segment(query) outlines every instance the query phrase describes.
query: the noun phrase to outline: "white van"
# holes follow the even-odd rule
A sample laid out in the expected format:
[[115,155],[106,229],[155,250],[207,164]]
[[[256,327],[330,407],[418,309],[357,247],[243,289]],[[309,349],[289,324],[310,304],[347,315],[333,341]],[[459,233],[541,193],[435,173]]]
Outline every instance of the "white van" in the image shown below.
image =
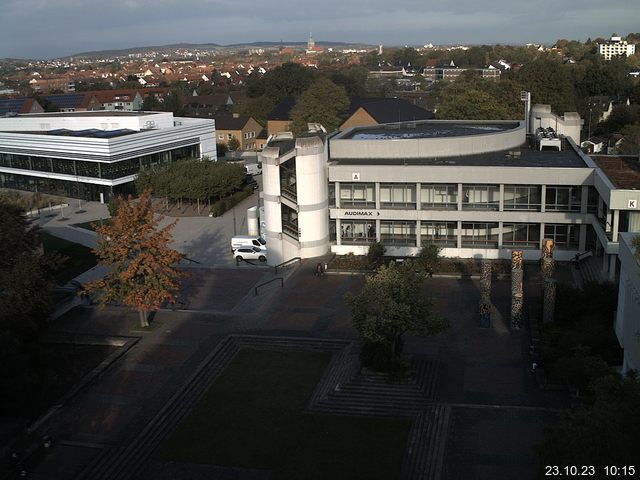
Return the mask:
[[258,175],[262,173],[262,164],[260,163],[252,163],[248,164],[245,164],[245,171],[247,175]]
[[265,251],[267,249],[265,240],[259,236],[240,235],[232,237],[231,242],[231,246],[232,252],[239,248],[246,247],[257,247]]

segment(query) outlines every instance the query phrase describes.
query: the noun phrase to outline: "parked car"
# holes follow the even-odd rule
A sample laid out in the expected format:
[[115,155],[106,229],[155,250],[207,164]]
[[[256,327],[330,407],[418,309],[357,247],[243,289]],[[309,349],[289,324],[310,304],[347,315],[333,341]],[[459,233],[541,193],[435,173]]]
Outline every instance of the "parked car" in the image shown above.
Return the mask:
[[255,247],[244,247],[238,248],[234,250],[234,257],[236,261],[251,260],[258,260],[264,262],[267,260],[266,255],[266,251],[254,246]]

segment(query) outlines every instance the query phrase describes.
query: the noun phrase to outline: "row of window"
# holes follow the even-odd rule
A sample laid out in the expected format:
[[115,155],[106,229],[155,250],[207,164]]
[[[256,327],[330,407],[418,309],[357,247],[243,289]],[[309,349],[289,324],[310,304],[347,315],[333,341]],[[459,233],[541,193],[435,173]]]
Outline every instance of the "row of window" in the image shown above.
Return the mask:
[[[461,247],[497,248],[499,244],[499,235],[502,230],[502,247],[530,248],[535,249],[540,248],[541,225],[529,223],[503,223],[501,228],[498,222],[461,222]],[[419,232],[417,228],[417,223],[412,221],[380,221],[380,232],[379,239],[383,244],[398,246],[416,246],[420,242],[430,243],[443,247],[458,247],[458,222],[421,222]],[[340,234],[341,244],[368,244],[378,240],[375,223],[356,220],[340,220]],[[579,225],[557,224],[544,224],[544,237],[553,239],[557,248],[574,250],[578,249]],[[336,220],[332,220],[334,230]],[[417,237],[418,232],[420,237],[419,242]]]
[[[379,187],[379,197],[380,208],[391,209],[416,209],[419,201],[420,209],[458,210],[458,184],[421,184],[419,190],[415,183],[381,183]],[[503,209],[510,210],[540,211],[542,206],[542,187],[538,185],[504,185]],[[464,184],[462,188],[462,209],[499,210],[500,200],[500,185],[494,184],[470,185]],[[546,197],[544,206],[546,211],[561,211],[580,212],[582,200],[582,186],[547,186],[545,190]],[[341,183],[338,195],[341,208],[376,208],[376,191],[374,183]],[[594,212],[597,208],[598,197],[596,190],[589,186],[588,210]],[[330,206],[336,207],[335,184],[331,183],[329,188],[330,198]]]
[[199,146],[195,145],[153,154],[110,163],[63,159],[47,157],[41,157],[0,153],[0,166],[25,170],[56,173],[76,176],[109,179],[117,179],[138,173],[141,169],[150,168],[154,166],[188,158],[197,158],[199,154]]

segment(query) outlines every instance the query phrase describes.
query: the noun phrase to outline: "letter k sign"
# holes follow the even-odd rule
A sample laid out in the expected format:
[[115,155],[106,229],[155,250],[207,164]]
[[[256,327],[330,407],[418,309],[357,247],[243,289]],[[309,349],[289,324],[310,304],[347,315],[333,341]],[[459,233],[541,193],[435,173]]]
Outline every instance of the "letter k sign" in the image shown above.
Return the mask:
[[637,209],[638,207],[638,201],[634,199],[632,200],[628,200],[628,208],[631,209]]

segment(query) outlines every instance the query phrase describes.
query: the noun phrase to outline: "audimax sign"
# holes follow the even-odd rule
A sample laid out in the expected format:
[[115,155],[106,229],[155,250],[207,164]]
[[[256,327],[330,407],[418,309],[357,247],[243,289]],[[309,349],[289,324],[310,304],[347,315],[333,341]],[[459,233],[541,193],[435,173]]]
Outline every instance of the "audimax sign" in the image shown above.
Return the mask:
[[343,213],[343,216],[347,217],[348,215],[349,217],[364,218],[375,217],[380,216],[380,213],[376,211],[358,210],[348,210]]

